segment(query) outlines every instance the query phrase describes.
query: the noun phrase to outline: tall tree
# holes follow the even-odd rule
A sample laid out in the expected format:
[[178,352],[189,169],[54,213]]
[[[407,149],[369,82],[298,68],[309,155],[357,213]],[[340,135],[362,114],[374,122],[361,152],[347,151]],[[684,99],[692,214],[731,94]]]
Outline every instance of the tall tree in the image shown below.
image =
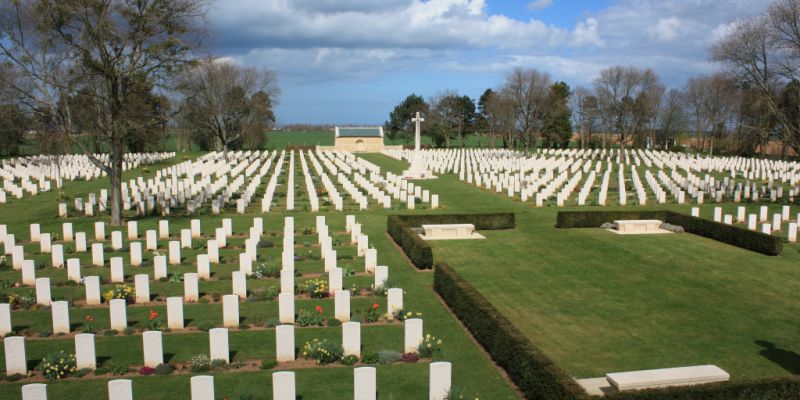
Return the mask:
[[[14,87],[35,110],[46,110],[57,122],[59,132],[79,146],[94,164],[108,175],[111,188],[111,225],[122,224],[122,167],[126,140],[137,124],[129,108],[135,96],[137,82],[147,82],[159,86],[168,86],[174,76],[194,59],[193,52],[202,42],[202,21],[205,10],[203,3],[197,0],[29,0],[25,1],[5,1],[0,7],[0,53],[3,59],[17,67],[27,84]],[[72,108],[68,98],[81,89],[94,98],[97,114],[91,128],[99,140],[103,142],[110,151],[108,164],[102,161],[78,138],[72,120]]]
[[570,90],[569,85],[564,82],[557,82],[551,86],[547,99],[543,119],[542,133],[547,147],[567,148],[573,133],[571,119],[571,111],[568,102],[569,102]]
[[390,114],[389,120],[384,123],[384,128],[388,136],[392,139],[401,138],[407,142],[414,137],[414,126],[411,120],[415,115],[417,111],[424,115],[428,114],[430,107],[423,97],[415,94],[411,94],[405,98],[402,102],[397,105]]
[[437,94],[430,100],[431,108],[426,121],[435,144],[440,147],[450,147],[450,141],[454,134],[459,134],[463,124],[464,106],[462,97],[452,90],[446,90]]
[[506,76],[502,91],[504,96],[509,99],[513,107],[515,118],[515,126],[518,134],[523,141],[526,153],[531,147],[536,145],[536,137],[541,129],[545,106],[552,80],[548,74],[532,69],[515,68]]
[[264,136],[266,130],[275,119],[271,107],[279,92],[276,84],[275,75],[273,71],[241,67],[232,63],[213,60],[207,60],[189,69],[181,81],[180,89],[185,97],[182,107],[182,124],[194,132],[196,141],[203,148],[223,151],[226,159],[230,148],[239,148],[244,144],[246,135],[252,138],[248,141],[253,142],[252,136]]
[[656,113],[663,89],[656,74],[650,69],[640,70],[633,67],[615,66],[602,71],[595,81],[596,95],[601,104],[608,119],[610,129],[617,133],[619,143],[623,147],[637,139],[642,137],[648,124]]
[[597,97],[587,88],[580,86],[575,89],[570,97],[572,111],[573,121],[578,131],[580,139],[580,148],[586,148],[589,146],[591,138],[598,124],[600,113]]

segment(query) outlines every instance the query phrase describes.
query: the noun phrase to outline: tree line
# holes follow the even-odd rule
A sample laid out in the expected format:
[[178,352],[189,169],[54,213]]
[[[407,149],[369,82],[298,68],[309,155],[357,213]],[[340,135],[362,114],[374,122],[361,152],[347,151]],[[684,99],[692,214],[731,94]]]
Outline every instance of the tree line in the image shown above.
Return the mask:
[[[275,74],[270,70],[237,66],[208,54],[205,48],[209,38],[206,26],[207,2],[199,0],[4,0],[0,5],[0,155],[15,155],[26,141],[33,139],[41,153],[57,156],[77,147],[99,168],[108,175],[111,185],[111,223],[121,224],[121,186],[123,157],[126,152],[157,150],[170,131],[179,132],[204,149],[225,151],[242,147],[258,148],[265,144],[265,131],[275,123],[273,108],[279,94]],[[109,153],[109,162],[101,161],[95,154]]]
[[538,146],[590,148],[620,146],[642,148],[680,149],[682,142],[701,152],[723,152],[742,155],[766,154],[771,143],[778,143],[781,156],[791,150],[800,155],[800,11],[800,0],[778,0],[764,13],[753,18],[732,23],[730,31],[709,49],[709,59],[722,67],[721,72],[693,77],[677,88],[667,88],[654,71],[630,66],[614,66],[601,71],[590,86],[569,87],[566,83],[554,80],[550,75],[532,68],[514,68],[499,87],[486,89],[477,100],[448,89],[428,99],[413,93],[396,106],[385,123],[385,131],[392,137],[410,142],[413,138],[412,116],[418,111],[426,115],[424,130],[436,146],[464,146],[467,135],[480,135],[503,147],[529,150]]

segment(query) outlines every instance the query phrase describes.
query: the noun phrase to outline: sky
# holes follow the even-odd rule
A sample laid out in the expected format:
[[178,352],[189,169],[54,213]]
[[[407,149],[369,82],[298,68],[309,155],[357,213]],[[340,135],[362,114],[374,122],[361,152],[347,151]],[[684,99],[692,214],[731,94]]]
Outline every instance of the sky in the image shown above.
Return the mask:
[[279,125],[296,123],[381,125],[395,106],[411,93],[429,98],[447,89],[476,98],[487,88],[500,88],[506,75],[515,67],[535,68],[571,85],[591,87],[599,71],[618,64],[653,69],[667,87],[682,87],[689,77],[715,72],[721,67],[708,60],[708,47],[726,34],[734,21],[764,12],[772,0],[215,0],[208,13],[212,53],[237,64],[275,70],[281,92],[276,110]]

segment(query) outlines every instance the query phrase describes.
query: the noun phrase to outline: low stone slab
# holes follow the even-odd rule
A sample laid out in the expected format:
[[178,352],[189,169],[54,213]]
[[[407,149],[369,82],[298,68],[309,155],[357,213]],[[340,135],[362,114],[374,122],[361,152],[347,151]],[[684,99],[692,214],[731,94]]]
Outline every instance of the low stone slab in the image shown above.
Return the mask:
[[448,240],[481,239],[485,239],[485,237],[477,233],[473,224],[430,224],[422,226],[424,233],[419,236],[425,240]]
[[638,234],[656,234],[673,233],[660,227],[664,223],[659,220],[615,220],[614,222],[617,226],[616,230],[609,229],[609,231],[619,234],[627,235]]
[[695,366],[647,370],[626,372],[612,373],[607,374],[606,378],[611,385],[616,389],[620,391],[674,386],[680,386],[702,384],[716,382],[727,381],[731,378],[727,372],[714,365]]

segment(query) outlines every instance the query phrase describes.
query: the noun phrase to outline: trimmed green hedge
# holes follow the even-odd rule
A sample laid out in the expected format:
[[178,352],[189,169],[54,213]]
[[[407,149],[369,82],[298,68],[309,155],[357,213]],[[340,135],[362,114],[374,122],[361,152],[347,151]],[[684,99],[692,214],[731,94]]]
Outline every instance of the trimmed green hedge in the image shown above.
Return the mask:
[[434,289],[484,348],[495,362],[506,371],[511,379],[523,393],[526,399],[556,400],[583,399],[588,397],[580,386],[559,367],[545,355],[520,331],[471,285],[446,264],[438,262],[434,274]]
[[420,269],[429,269],[433,267],[434,261],[431,247],[412,230],[413,226],[420,226],[424,224],[473,224],[477,230],[489,230],[512,229],[516,228],[515,213],[488,213],[486,214],[453,214],[431,215],[390,215],[387,220],[387,232],[402,249],[416,267]]
[[410,225],[397,215],[390,215],[387,220],[387,231],[392,238],[402,249],[416,267],[420,269],[430,269],[433,265],[433,255],[431,247],[412,230]]
[[675,225],[683,227],[686,232],[691,233],[738,247],[768,255],[775,256],[781,253],[783,244],[781,239],[767,234],[738,227],[670,211],[558,211],[556,228],[575,228],[600,227],[603,223],[621,219],[657,219]]
[[610,400],[800,400],[800,378],[794,376],[785,378],[775,378],[752,381],[737,381],[694,386],[668,388],[616,393],[606,398]]

